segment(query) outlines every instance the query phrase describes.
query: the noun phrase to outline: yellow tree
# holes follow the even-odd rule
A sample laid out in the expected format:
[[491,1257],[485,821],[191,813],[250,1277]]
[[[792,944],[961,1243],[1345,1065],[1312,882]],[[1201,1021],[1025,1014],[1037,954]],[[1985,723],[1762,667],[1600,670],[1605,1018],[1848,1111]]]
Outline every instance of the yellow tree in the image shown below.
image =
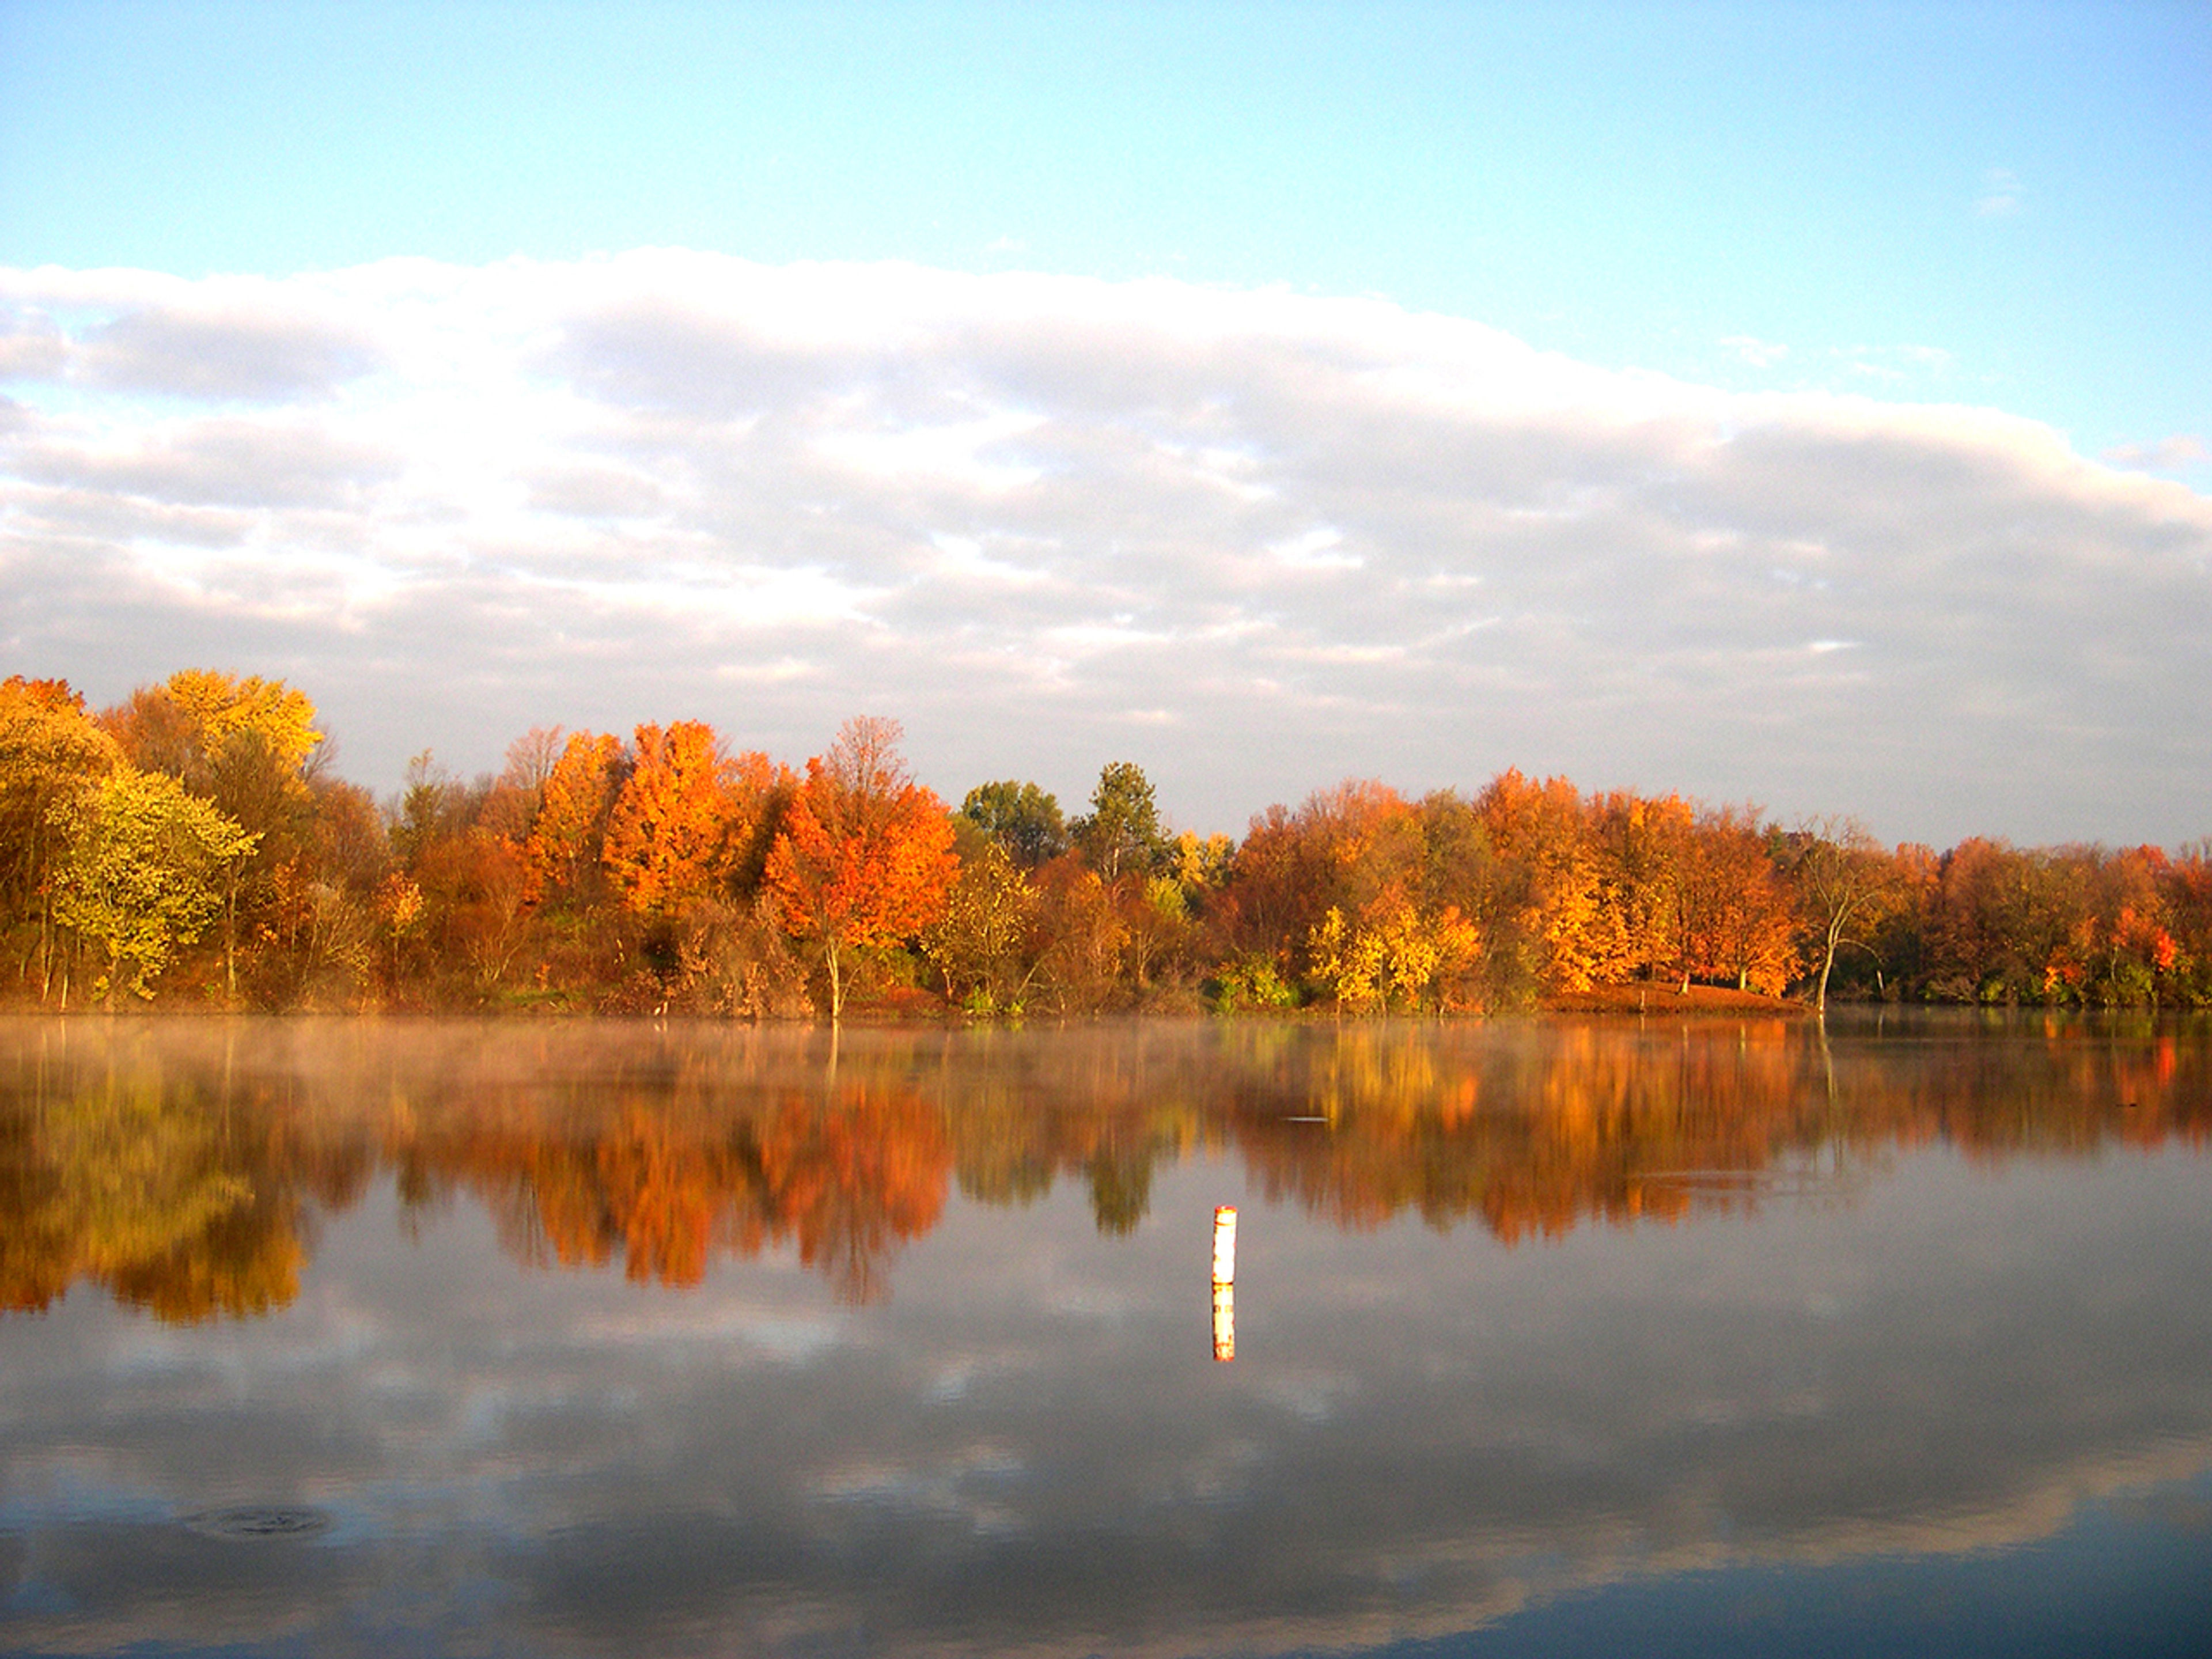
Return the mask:
[[1312,976],[1346,1011],[1386,1012],[1394,1006],[1416,1012],[1437,992],[1440,981],[1465,970],[1481,949],[1480,931],[1453,905],[1427,915],[1406,896],[1389,892],[1367,906],[1352,920],[1332,905],[1308,940]]
[[61,681],[27,680],[17,675],[0,683],[0,926],[10,927],[35,919],[36,931],[23,958],[26,973],[33,957],[38,963],[42,998],[49,986],[52,963],[51,867],[57,847],[56,812],[91,789],[118,761],[117,744],[86,714],[82,698]]
[[283,681],[209,669],[187,669],[156,686],[143,687],[100,717],[131,765],[167,774],[256,837],[254,853],[227,866],[222,908],[227,989],[235,1000],[240,941],[274,933],[265,925],[279,890],[278,871],[303,854],[313,805],[310,780],[314,751],[323,741],[313,702]]
[[1340,907],[1331,906],[1309,936],[1310,976],[1332,996],[1340,1008],[1358,1012],[1381,1007],[1386,990],[1383,942],[1376,933],[1348,922]]
[[1039,895],[1000,841],[986,840],[981,855],[963,864],[942,916],[923,935],[923,950],[943,977],[948,1000],[965,1000],[974,1012],[1019,1012],[1039,961],[1029,948]]
[[283,769],[295,774],[302,769],[324,735],[313,726],[317,713],[308,697],[279,680],[264,680],[258,676],[238,677],[214,670],[183,670],[171,676],[164,690],[183,714],[204,752],[212,757],[240,732],[252,732],[264,743]]
[[84,796],[62,804],[54,817],[66,840],[56,883],[55,921],[105,951],[106,968],[94,988],[94,998],[104,1000],[124,989],[149,998],[151,984],[179,945],[195,943],[220,910],[225,872],[251,854],[258,838],[164,774],[141,771],[120,765]]
[[854,952],[916,935],[941,915],[959,867],[946,809],[934,793],[912,782],[896,748],[902,728],[891,720],[863,716],[847,721],[826,755],[811,758],[766,861],[765,878],[789,931],[817,952],[827,979],[832,1021],[840,1019]]

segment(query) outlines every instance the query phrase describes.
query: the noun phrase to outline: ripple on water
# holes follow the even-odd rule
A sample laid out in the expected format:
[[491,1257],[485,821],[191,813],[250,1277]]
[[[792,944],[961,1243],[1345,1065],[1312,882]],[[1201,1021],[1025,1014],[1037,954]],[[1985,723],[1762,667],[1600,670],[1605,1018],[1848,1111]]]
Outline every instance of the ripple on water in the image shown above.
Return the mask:
[[324,1511],[308,1506],[275,1504],[241,1504],[201,1511],[185,1517],[184,1525],[199,1534],[228,1541],[253,1542],[318,1537],[331,1529],[333,1519]]

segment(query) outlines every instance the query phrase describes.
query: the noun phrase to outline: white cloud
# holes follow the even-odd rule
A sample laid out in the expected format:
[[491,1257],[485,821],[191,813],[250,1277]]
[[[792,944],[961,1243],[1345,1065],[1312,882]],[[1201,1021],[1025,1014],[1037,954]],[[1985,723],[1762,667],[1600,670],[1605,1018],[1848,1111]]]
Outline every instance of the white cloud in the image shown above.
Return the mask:
[[1898,386],[1916,378],[1932,379],[1946,374],[1955,362],[1951,353],[1939,347],[1908,343],[1900,345],[1857,346],[1832,349],[1829,355],[1850,374]]
[[1735,335],[1723,337],[1719,343],[1747,366],[1760,369],[1771,368],[1789,357],[1790,349],[1786,344],[1762,340],[1749,335]]
[[1281,564],[1289,568],[1313,570],[1343,570],[1358,568],[1364,561],[1343,550],[1344,536],[1340,530],[1325,525],[1270,544],[1267,550]]
[[[9,575],[0,623],[10,665],[70,676],[100,699],[191,660],[289,675],[319,698],[356,773],[382,786],[426,743],[458,765],[489,764],[516,730],[705,716],[744,745],[800,757],[855,710],[900,714],[923,776],[954,794],[980,777],[1026,775],[1079,799],[1105,759],[1138,759],[1180,820],[1209,830],[1350,773],[1464,787],[1508,764],[1801,810],[1856,810],[1892,835],[2181,839],[2208,831],[2199,784],[2212,767],[2212,502],[2182,485],[2082,459],[2046,427],[1984,409],[1717,389],[1576,363],[1474,323],[1363,299],[886,265],[788,265],[652,250],[571,264],[454,268],[403,260],[287,281],[189,283],[138,272],[0,271],[0,557]],[[1942,354],[1911,346],[1855,355],[1873,371],[1940,374]],[[1131,744],[1133,711],[1162,728],[1157,749]]]
[[1983,191],[1974,204],[1976,215],[1985,217],[2010,216],[2020,210],[2025,191],[2017,175],[2007,169],[1993,168],[1985,173]]
[[2176,434],[2148,444],[2126,444],[2105,451],[2101,458],[2112,465],[2127,468],[2174,472],[2203,465],[2212,455],[2203,438],[2193,434]]
[[44,270],[0,274],[0,374],[71,381],[104,390],[167,394],[185,398],[278,402],[323,394],[375,369],[382,356],[374,313],[362,314],[310,278],[289,283],[225,276],[193,283],[151,273],[112,270],[81,272]]

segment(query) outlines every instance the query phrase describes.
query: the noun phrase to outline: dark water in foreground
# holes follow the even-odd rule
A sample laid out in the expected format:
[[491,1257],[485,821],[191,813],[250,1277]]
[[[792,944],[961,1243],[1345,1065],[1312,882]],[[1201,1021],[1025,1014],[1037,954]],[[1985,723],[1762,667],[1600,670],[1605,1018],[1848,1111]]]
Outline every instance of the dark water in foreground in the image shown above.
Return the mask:
[[[2212,1650],[2212,1036],[2204,1026],[1891,1018],[1886,1025],[1568,1021],[1382,1027],[1139,1024],[1003,1033],[823,1033],[708,1026],[333,1022],[0,1022],[0,1651],[191,1653],[2201,1653]],[[1216,1204],[1240,1206],[1232,1360],[1218,1361],[1210,1234]]]

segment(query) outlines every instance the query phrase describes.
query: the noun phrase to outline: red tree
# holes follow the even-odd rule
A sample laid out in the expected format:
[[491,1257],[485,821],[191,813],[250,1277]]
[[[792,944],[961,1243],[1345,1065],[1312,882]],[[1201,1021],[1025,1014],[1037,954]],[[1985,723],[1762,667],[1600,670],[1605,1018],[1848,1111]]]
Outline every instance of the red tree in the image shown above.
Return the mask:
[[841,1017],[852,951],[911,937],[940,916],[958,867],[949,815],[936,795],[910,781],[896,746],[902,730],[895,720],[863,717],[847,721],[826,756],[811,757],[766,863],[766,879],[781,908],[787,929],[818,951],[827,979],[833,1022]]

